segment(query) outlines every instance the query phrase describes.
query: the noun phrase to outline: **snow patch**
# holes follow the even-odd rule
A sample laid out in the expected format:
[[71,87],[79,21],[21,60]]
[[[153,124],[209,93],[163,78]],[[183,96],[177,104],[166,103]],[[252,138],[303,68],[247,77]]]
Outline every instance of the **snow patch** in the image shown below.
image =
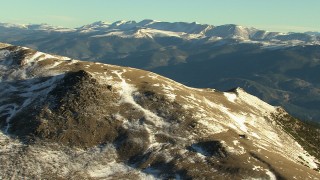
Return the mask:
[[166,124],[163,119],[152,112],[146,109],[145,109],[134,101],[133,94],[136,90],[132,85],[128,84],[122,76],[123,73],[127,71],[124,70],[123,72],[117,71],[112,71],[112,73],[116,74],[119,78],[121,80],[120,89],[120,95],[122,98],[122,102],[131,104],[132,105],[136,108],[143,112],[145,116],[145,118],[149,120],[155,124],[155,126],[160,127],[167,126],[167,122]]
[[254,168],[253,166],[252,170],[257,171],[262,170],[260,169],[264,169],[260,166],[255,166],[254,164]]
[[52,64],[48,65],[50,69],[52,69],[60,65],[63,61],[56,61]]
[[240,144],[241,143],[237,140],[234,140],[233,143],[236,147],[239,143]]
[[253,132],[250,134],[254,137],[258,139],[262,139],[261,138],[257,133]]
[[240,130],[244,131],[242,132],[247,132],[247,128],[248,129],[246,125],[244,124],[246,119],[246,117],[241,115],[235,115],[235,113],[231,113],[226,107],[221,106],[220,109],[223,112],[229,116],[230,118],[236,122]]
[[167,93],[165,94],[171,102],[174,102],[176,98],[177,95],[174,94],[169,92],[170,93]]
[[[4,131],[7,134],[9,130],[11,126],[10,127],[10,122],[12,118],[30,104],[36,100],[40,97],[45,97],[55,86],[55,82],[56,82],[62,78],[63,78],[63,74],[59,76],[55,76],[50,78],[43,82],[39,82],[35,80],[29,80],[25,83],[30,83],[28,84],[24,84],[25,87],[21,88],[22,87],[11,87],[11,91],[5,93],[10,94],[15,94],[21,98],[23,101],[22,105],[12,104],[9,106],[1,106],[0,109],[0,114],[3,114],[8,115],[6,119],[6,127]],[[2,100],[6,98],[6,96],[2,96],[2,93],[0,99],[1,100]],[[5,84],[0,89],[1,90],[6,87]],[[18,88],[20,93],[17,93]]]
[[115,174],[126,174],[130,173],[139,175],[139,178],[144,179],[155,179],[152,175],[148,175],[144,174],[137,170],[129,166],[122,163],[118,163],[114,161],[112,161],[105,165],[101,165],[101,164],[91,168],[92,169],[88,171],[89,175],[93,178],[107,178]]
[[197,122],[200,123],[210,130],[210,132],[216,134],[227,131],[228,129],[222,126],[218,123],[213,123],[213,121],[208,119],[201,119]]
[[237,95],[233,93],[223,92],[225,93],[223,93],[226,98],[231,102],[235,103],[236,98],[237,100]]
[[240,146],[236,148],[228,146],[226,148],[228,152],[238,155],[241,155],[246,153],[245,149],[243,148],[245,147]]
[[143,28],[136,30],[137,29],[131,30],[127,30],[121,31],[123,30],[118,30],[110,31],[105,34],[101,35],[95,35],[90,37],[97,38],[112,36],[117,36],[123,38],[145,38],[164,37],[174,37],[181,38],[189,40],[194,39],[204,38],[204,36],[200,34],[190,34],[182,32],[177,32],[161,30],[149,28]]
[[190,94],[189,96],[185,96],[188,98],[195,101],[197,100],[194,95],[195,94]]
[[318,166],[315,162],[317,161],[315,157],[311,156],[305,151],[303,152],[298,154],[298,158],[302,158],[297,160],[300,161],[298,160],[303,160],[304,165],[306,163],[309,167],[313,169],[317,169],[318,167]]
[[172,103],[175,99],[177,95],[172,92],[173,91],[175,90],[172,86],[163,84],[162,86],[163,88],[163,92],[164,90],[165,94]]
[[266,174],[268,175],[270,180],[277,180],[276,175],[271,172],[270,170],[266,170]]
[[26,64],[32,63],[37,61],[41,56],[44,56],[44,53],[38,52],[37,51],[34,55],[29,58],[25,58],[22,63],[23,65]]
[[157,74],[153,73],[149,73],[148,76],[149,77],[153,79],[157,79],[159,76]]
[[254,107],[258,110],[262,112],[267,112],[269,113],[276,112],[276,108],[261,100],[255,96],[251,95],[247,93],[243,90],[241,88],[237,88],[238,98],[239,99],[244,102]]

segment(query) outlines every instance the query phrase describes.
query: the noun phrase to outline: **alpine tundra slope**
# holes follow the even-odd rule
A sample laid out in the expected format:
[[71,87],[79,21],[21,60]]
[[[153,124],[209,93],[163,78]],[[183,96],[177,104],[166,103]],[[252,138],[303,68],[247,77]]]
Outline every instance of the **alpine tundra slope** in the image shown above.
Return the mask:
[[280,107],[274,107],[247,93],[239,87],[223,93],[213,89],[201,89],[191,88],[156,74],[142,70],[99,63],[81,61],[59,56],[42,53],[28,48],[4,44],[0,44],[0,179],[59,179],[186,179],[190,178],[235,179],[319,179],[319,130],[300,122],[289,115]]

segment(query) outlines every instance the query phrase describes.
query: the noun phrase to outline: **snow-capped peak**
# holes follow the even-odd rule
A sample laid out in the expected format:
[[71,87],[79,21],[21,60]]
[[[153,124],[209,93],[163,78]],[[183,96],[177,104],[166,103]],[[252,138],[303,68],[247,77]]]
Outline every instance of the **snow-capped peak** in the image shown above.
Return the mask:
[[[183,34],[182,36],[178,35],[179,38],[190,40],[191,39],[197,40],[200,38],[209,43],[233,39],[239,42],[250,43],[259,43],[265,48],[283,47],[299,45],[320,44],[320,36],[318,32],[295,33],[289,33],[269,32],[251,27],[247,27],[239,25],[231,24],[216,26],[205,24],[181,22],[165,22],[147,19],[146,19],[139,22],[122,20],[111,23],[103,21],[96,22],[74,29],[52,26],[45,24],[37,24],[19,25],[4,23],[0,23],[0,27],[11,28],[23,31],[23,30],[42,31],[70,32],[79,33],[89,33],[96,37],[112,32],[114,36],[126,34],[130,34],[130,31],[138,31],[141,29],[150,29],[154,31],[162,31],[167,33],[165,34]],[[141,38],[143,36],[136,36],[137,38]],[[149,36],[144,36],[145,38],[149,38]]]
[[138,25],[144,27],[152,24],[161,22],[161,21],[149,19],[145,19],[143,20],[139,22],[138,21]]

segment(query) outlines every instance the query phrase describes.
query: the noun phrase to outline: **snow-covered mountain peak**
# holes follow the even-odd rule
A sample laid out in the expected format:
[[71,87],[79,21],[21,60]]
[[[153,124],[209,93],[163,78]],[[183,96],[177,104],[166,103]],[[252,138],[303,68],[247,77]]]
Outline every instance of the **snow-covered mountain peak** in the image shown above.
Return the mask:
[[117,21],[111,24],[113,25],[119,27],[117,26],[129,25],[136,24],[136,21],[130,21],[124,20],[121,20]]
[[139,27],[140,26],[143,27],[156,23],[160,23],[161,21],[149,19],[145,19],[137,23]]
[[88,27],[93,26],[106,26],[106,27],[112,24],[113,23],[111,23],[107,21],[99,21],[95,22],[91,24],[87,25]]
[[132,21],[120,20],[121,21],[117,21],[111,24],[110,26],[111,28],[125,30],[130,29],[136,27],[138,23],[136,21]]
[[[25,31],[23,30],[32,31],[65,32],[69,33],[72,32],[76,35],[84,33],[84,34],[89,33],[93,36],[100,36],[100,35],[112,32],[114,36],[125,34],[130,34],[132,30],[147,29],[153,29],[153,31],[164,31],[168,34],[176,33],[184,35],[177,37],[188,40],[193,39],[197,41],[199,38],[210,43],[210,42],[235,40],[239,42],[252,43],[261,43],[263,47],[283,47],[299,45],[320,44],[320,38],[319,33],[288,33],[270,32],[249,27],[231,24],[216,26],[205,24],[181,22],[164,22],[146,19],[139,22],[122,20],[111,23],[100,21],[74,29],[52,26],[44,24],[36,25],[19,25],[0,23],[0,27],[5,27],[3,28],[19,31]],[[141,36],[137,36],[137,38],[141,38]],[[149,36],[145,36],[146,38],[150,38]],[[190,38],[195,37],[197,38]]]
[[86,33],[95,32],[104,31],[108,29],[109,29],[109,28],[111,24],[112,23],[110,23],[106,21],[98,21],[96,22],[95,22],[91,24],[85,25],[81,27],[77,28],[77,32],[78,31],[82,33]]
[[223,38],[235,38],[250,39],[253,34],[259,30],[252,28],[248,28],[246,27],[233,24],[228,24],[226,25],[216,26],[216,27],[206,32],[206,35],[209,36],[215,36]]
[[[254,44],[256,40],[263,41],[278,40],[282,42],[287,42],[291,45],[294,40],[297,40],[305,42],[303,43],[316,42],[320,40],[315,37],[310,36],[317,36],[312,33],[292,33],[284,33],[270,32],[256,29],[256,28],[242,26],[233,24],[229,24],[218,26],[214,26],[205,24],[180,22],[172,22],[174,23],[157,21],[147,19],[140,22],[132,21],[119,21],[112,23],[112,25],[105,30],[110,32],[115,30],[128,31],[133,30],[131,29],[150,28],[156,30],[168,31],[180,33],[195,34],[201,35],[204,38],[220,37],[222,40],[227,39],[237,39],[242,40],[247,42],[252,41]],[[184,38],[183,36],[179,38]]]

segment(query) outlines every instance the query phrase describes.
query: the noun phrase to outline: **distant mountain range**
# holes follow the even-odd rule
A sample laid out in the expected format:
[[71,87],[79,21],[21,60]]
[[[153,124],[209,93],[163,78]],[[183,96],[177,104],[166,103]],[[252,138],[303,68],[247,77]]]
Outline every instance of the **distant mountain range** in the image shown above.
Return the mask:
[[190,86],[213,88],[221,90],[227,90],[238,86],[274,105],[281,105],[290,113],[304,120],[320,121],[320,79],[320,37],[319,32],[291,33],[270,32],[231,24],[218,26],[194,23],[176,22],[172,23],[149,20],[144,20],[140,22],[130,21],[118,21],[113,23],[97,22],[77,28],[71,29],[46,25],[19,25],[0,23],[0,41],[25,46],[46,52],[67,56],[72,58],[140,68],[155,72]]
[[29,48],[0,43],[0,179],[170,179],[302,179],[318,179],[320,175],[320,144],[319,129],[295,119],[280,107],[274,107],[249,94],[239,87],[225,92],[207,88],[205,89],[192,88],[151,72],[133,68],[76,60],[66,57],[43,53]]
[[[77,33],[94,34],[98,37],[109,36],[117,36],[127,38],[145,38],[168,37],[179,37],[179,38],[192,40],[196,39],[200,39],[209,41],[215,39],[224,39],[228,38],[233,39],[257,41],[270,41],[274,43],[278,41],[298,41],[306,43],[316,44],[320,44],[320,36],[319,32],[296,33],[292,32],[288,33],[270,32],[253,28],[249,28],[233,24],[231,24],[216,26],[204,24],[180,22],[174,22],[174,23],[149,20],[144,20],[140,22],[132,21],[119,21],[111,23],[100,21],[77,28],[72,29],[52,26],[45,24],[38,24],[20,25],[4,23],[0,23],[0,27],[13,30],[37,31],[56,32],[70,32]],[[295,44],[299,42],[291,42]]]

